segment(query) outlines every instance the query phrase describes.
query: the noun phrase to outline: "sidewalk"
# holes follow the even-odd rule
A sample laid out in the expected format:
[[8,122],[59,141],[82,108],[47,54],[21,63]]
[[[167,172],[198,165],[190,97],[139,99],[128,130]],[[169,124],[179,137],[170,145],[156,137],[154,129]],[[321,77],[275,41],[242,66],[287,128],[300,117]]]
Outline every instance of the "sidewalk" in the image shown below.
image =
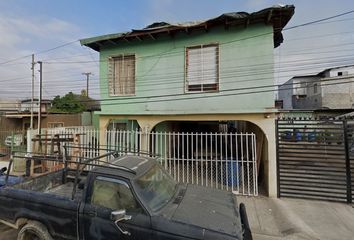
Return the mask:
[[255,240],[278,240],[283,239],[290,240],[308,240],[312,239],[331,240],[350,240],[354,239],[354,209],[352,205],[337,203],[317,201],[284,198],[278,199],[263,197],[247,197],[239,196],[237,201],[245,203],[249,220],[253,235]]

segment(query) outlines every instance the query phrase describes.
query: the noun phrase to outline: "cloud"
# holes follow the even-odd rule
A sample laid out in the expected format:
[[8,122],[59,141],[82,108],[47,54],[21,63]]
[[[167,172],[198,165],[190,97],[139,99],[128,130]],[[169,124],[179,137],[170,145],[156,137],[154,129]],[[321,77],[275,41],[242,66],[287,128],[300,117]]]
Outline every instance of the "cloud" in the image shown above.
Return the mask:
[[[25,16],[21,17],[12,17],[1,14],[0,19],[0,50],[1,48],[0,63],[4,62],[57,46],[78,39],[84,35],[78,26],[69,22],[55,18]],[[81,73],[87,71],[94,72],[98,77],[98,70],[97,63],[85,64],[79,62],[88,61],[92,61],[91,53],[76,43],[59,49],[35,56],[36,60],[43,60],[44,93],[45,97],[50,97],[58,94],[62,95],[69,91],[78,92],[86,86]],[[22,99],[31,96],[31,57],[26,57],[7,64],[0,64],[0,98]],[[95,90],[90,93],[96,92],[96,98],[98,95],[98,82],[93,80],[91,86],[95,86]],[[36,67],[36,96],[38,91],[38,64]],[[97,54],[94,53],[93,59],[97,59]],[[74,62],[66,64],[61,62],[69,62]]]

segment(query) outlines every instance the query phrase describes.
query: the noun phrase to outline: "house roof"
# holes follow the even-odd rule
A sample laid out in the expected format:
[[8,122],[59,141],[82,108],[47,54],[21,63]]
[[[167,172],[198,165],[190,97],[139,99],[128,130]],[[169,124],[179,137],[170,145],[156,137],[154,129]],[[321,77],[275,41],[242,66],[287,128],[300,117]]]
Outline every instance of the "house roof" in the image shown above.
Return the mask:
[[318,77],[318,74],[313,74],[311,75],[299,75],[292,77],[292,79],[297,78],[303,78],[314,77]]
[[343,68],[354,67],[353,63],[352,65],[337,66],[335,67],[328,68],[316,74],[306,75],[298,75],[293,77],[289,80],[288,81],[290,81],[292,79],[298,78],[313,77],[321,77],[324,73],[329,71],[331,70]]
[[354,67],[353,63],[352,65],[337,66],[336,67],[328,68],[324,70],[317,74],[318,75],[320,76],[321,75],[325,73],[326,72],[330,71],[331,70],[343,68]]
[[104,35],[80,40],[81,45],[84,45],[93,49],[93,50],[100,51],[101,46],[112,45],[116,45],[122,42],[142,41],[146,39],[155,39],[163,35],[173,35],[179,32],[183,32],[190,33],[195,30],[203,29],[206,31],[210,28],[217,26],[225,26],[225,28],[232,26],[244,26],[246,27],[251,24],[261,23],[270,24],[273,26],[274,47],[278,47],[283,41],[282,31],[293,15],[295,8],[293,5],[277,5],[264,9],[257,12],[250,13],[244,12],[236,12],[226,13],[214,18],[202,21],[187,22],[174,24],[165,22],[156,22],[142,29],[134,29],[128,32]]

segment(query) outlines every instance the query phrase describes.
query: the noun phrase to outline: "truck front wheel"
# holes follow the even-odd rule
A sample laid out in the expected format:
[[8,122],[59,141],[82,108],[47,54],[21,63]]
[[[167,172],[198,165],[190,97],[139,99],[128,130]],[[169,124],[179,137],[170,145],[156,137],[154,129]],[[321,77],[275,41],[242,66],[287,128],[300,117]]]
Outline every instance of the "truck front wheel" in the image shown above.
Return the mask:
[[46,227],[42,224],[38,222],[34,221],[30,221],[22,227],[18,234],[17,239],[18,240],[53,240]]

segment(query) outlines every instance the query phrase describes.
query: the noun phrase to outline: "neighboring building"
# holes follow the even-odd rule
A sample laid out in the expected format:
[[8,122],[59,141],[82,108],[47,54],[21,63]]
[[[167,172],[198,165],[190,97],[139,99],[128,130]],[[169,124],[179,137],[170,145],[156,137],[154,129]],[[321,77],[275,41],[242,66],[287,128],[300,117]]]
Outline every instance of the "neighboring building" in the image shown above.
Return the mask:
[[[44,128],[67,127],[76,126],[87,126],[92,125],[92,117],[93,113],[89,112],[77,113],[70,114],[62,113],[47,113],[51,106],[51,100],[42,100],[41,109],[41,127]],[[31,99],[26,99],[16,103],[13,107],[15,107],[3,113],[0,120],[1,124],[0,129],[5,130],[12,130],[10,129],[22,130],[24,131],[30,128],[31,110],[32,102],[31,104]],[[34,99],[33,104],[33,126],[35,130],[38,126],[38,121],[39,103],[38,99]]]
[[[251,14],[243,12],[228,13],[206,21],[172,24],[162,22],[153,24],[141,30],[132,30],[131,32],[106,35],[81,40],[81,44],[100,52],[100,81],[102,102],[100,116],[100,129],[125,129],[129,130],[138,128],[145,132],[156,131],[199,132],[212,132],[221,129],[220,124],[230,122],[229,126],[247,125],[249,128],[239,127],[238,132],[242,128],[262,134],[266,137],[265,149],[261,150],[264,173],[269,195],[276,196],[276,163],[274,113],[274,95],[271,91],[254,94],[246,94],[259,86],[274,85],[273,66],[273,49],[281,44],[283,40],[281,31],[291,18],[294,12],[294,6],[275,6]],[[101,143],[105,142],[105,138],[101,135]],[[265,72],[264,66],[270,70]],[[231,124],[237,120],[238,124]]]
[[309,103],[308,102],[308,90],[307,85],[308,87],[309,82],[317,81],[321,78],[320,77],[316,75],[310,75],[306,76],[296,76],[292,78],[279,87],[278,92],[278,98],[282,103],[282,108],[285,109],[307,109]]
[[1,100],[0,101],[0,115],[6,112],[17,112],[19,107],[19,105],[18,101]]
[[291,110],[292,109],[352,109],[354,106],[354,65],[346,66],[329,68],[315,75],[301,76],[296,76],[291,79],[279,87],[279,100],[282,101],[283,109]]
[[[92,114],[94,113],[88,112],[83,113],[55,114],[50,113],[42,114],[41,127],[44,128],[66,127],[79,126],[88,126],[92,125]],[[30,128],[30,117],[31,117],[30,113],[12,114],[6,114],[0,117],[0,121],[1,125],[0,130],[10,130],[14,129],[18,130],[22,130],[24,131]],[[38,125],[37,119],[39,114],[34,114],[34,129],[37,129]]]
[[[34,113],[38,113],[39,111],[39,101],[38,99],[34,99],[33,102],[33,106],[32,104],[32,100],[30,99],[27,99],[20,101],[20,106],[18,111],[23,113],[24,112],[31,112],[32,105],[33,107],[33,111]],[[41,102],[41,112],[43,113],[47,113],[49,108],[51,107],[51,100],[44,100],[44,98]]]

